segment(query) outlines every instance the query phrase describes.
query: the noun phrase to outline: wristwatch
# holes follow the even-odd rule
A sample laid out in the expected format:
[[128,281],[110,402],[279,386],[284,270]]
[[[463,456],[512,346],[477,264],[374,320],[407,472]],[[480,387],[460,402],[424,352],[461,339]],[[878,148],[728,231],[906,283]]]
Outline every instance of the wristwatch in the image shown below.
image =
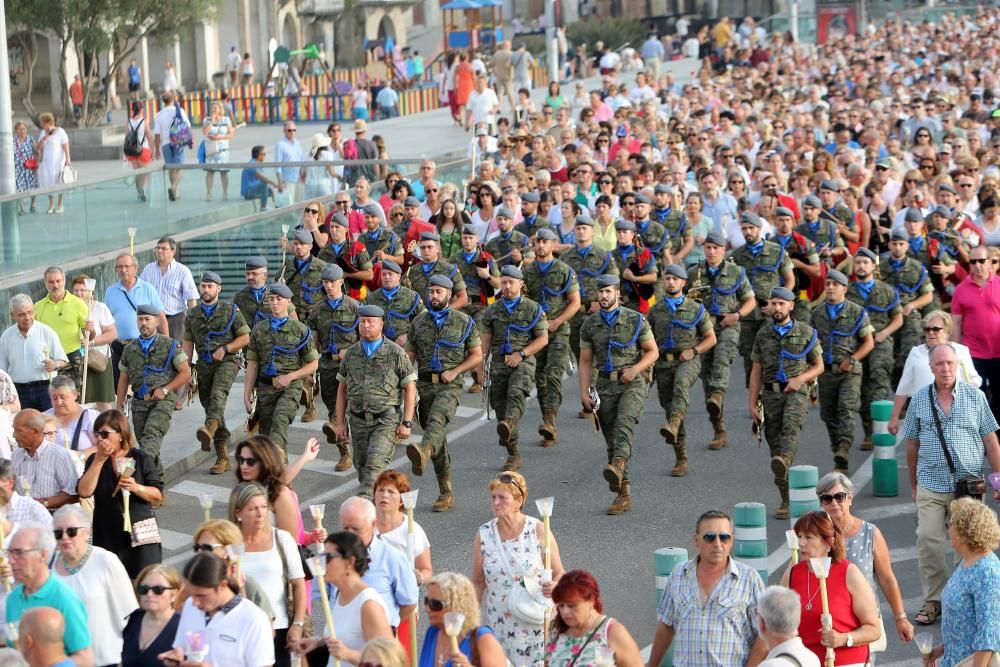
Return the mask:
[[523,360],[527,359],[530,355],[528,354],[522,349],[523,350],[519,350],[519,352]]
[[846,636],[846,647],[851,648],[854,646],[854,640],[853,636],[849,633],[847,633]]
[[295,620],[297,621],[293,621],[292,626],[296,626],[302,628],[304,628],[305,622],[304,620]]
[[401,421],[401,425],[409,429],[413,428],[412,427],[412,420],[409,420],[405,419]]
[[855,357],[851,356],[850,358],[849,356],[849,362],[852,367],[856,365],[858,361]]

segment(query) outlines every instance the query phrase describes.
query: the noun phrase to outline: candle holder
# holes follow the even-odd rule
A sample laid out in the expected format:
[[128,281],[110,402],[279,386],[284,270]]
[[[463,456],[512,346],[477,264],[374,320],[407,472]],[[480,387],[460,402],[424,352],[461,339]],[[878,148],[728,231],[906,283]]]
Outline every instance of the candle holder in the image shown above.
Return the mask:
[[130,255],[134,255],[134,242],[137,232],[137,228],[133,226],[134,227],[128,227],[127,231],[128,231],[130,246]]
[[921,632],[914,635],[914,640],[922,656],[928,656],[931,652],[933,648],[934,638],[933,634],[929,632]]
[[[419,490],[415,489],[401,494],[401,501],[406,512],[407,528],[407,556],[412,566],[416,572],[415,557],[415,530],[414,511],[418,498]],[[417,645],[416,629],[417,623],[417,612],[414,608],[409,625],[409,635],[411,651],[411,667],[417,667],[419,659],[416,649]]]
[[[120,477],[119,484],[120,485],[121,479],[130,478],[133,474],[135,470],[135,459],[126,457],[115,460],[115,464]],[[123,505],[124,511],[123,530],[131,534],[132,526],[130,512],[130,492],[122,487]]]
[[444,619],[445,625],[445,631],[449,638],[451,645],[452,653],[458,652],[458,634],[460,633],[465,621],[465,615],[459,612],[447,612]]
[[[336,639],[336,634],[325,582],[325,573],[327,562],[325,554],[316,556],[307,559],[307,565],[311,573],[318,584],[326,625],[327,633],[331,638]],[[335,666],[339,667],[340,663],[339,659],[335,659]]]
[[785,531],[785,534],[787,545],[791,553],[791,560],[793,565],[799,563],[799,546],[798,537],[795,531],[790,529]]
[[201,493],[199,496],[199,502],[204,514],[204,519],[207,523],[211,518],[211,510],[215,501],[211,493]]
[[30,481],[25,478],[21,478],[20,482],[22,490],[22,494],[27,497],[31,497],[31,490],[32,486]]
[[[819,580],[822,609],[821,619],[821,623],[824,628],[832,628],[832,615],[830,614],[826,581],[829,575],[830,566],[832,561],[831,557],[813,557],[809,559],[809,567],[815,577]],[[824,663],[825,667],[833,667],[835,660],[835,653],[833,648],[828,646],[826,650]]]
[[404,509],[411,511],[415,509],[417,504],[419,489],[415,489],[401,494],[401,499]]
[[85,278],[84,281],[86,289],[90,292],[94,292],[96,288],[97,281],[93,278]]
[[186,656],[190,661],[197,662],[203,662],[207,657],[209,649],[204,631],[188,631],[185,636],[187,648]]
[[313,504],[315,505],[310,505],[309,510],[312,517],[316,525],[317,530],[322,528],[322,524],[325,514],[325,504]]
[[[536,506],[540,515],[543,519],[545,540],[544,538],[543,557],[544,569],[542,573],[541,580],[543,584],[552,582],[551,547],[551,520],[554,504],[554,497],[545,497],[536,499]],[[551,614],[551,605],[547,605],[545,610],[543,624],[543,644],[548,642],[548,629],[550,624]]]

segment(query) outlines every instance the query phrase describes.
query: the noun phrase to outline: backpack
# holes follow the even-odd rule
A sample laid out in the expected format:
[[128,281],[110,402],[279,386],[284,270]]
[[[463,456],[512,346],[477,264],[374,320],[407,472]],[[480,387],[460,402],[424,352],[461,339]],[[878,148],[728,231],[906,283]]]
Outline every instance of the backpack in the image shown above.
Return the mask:
[[193,147],[193,138],[190,127],[184,120],[179,104],[175,103],[175,116],[171,124],[169,132],[169,141],[172,146],[180,148],[188,148]]
[[139,123],[134,126],[130,125],[130,129],[125,138],[123,149],[125,156],[137,158],[141,156],[142,152],[142,147],[139,137],[138,130],[142,125],[144,119],[140,119]]
[[353,139],[349,139],[344,142],[342,149],[342,158],[346,160],[353,160],[357,159],[357,142]]

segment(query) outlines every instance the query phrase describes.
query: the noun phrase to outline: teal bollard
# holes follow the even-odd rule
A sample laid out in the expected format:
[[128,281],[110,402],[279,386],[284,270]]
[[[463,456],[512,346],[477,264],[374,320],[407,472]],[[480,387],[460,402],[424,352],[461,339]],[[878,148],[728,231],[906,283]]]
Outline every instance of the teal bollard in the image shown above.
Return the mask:
[[873,495],[877,497],[898,497],[898,465],[896,455],[896,448],[897,440],[895,435],[889,433],[888,428],[893,403],[889,401],[872,401],[870,410],[873,426],[873,474],[872,481]]
[[[668,577],[674,568],[688,561],[688,553],[686,549],[677,547],[666,547],[654,551],[654,563],[656,596],[654,609],[658,610]],[[660,667],[673,667],[671,647],[662,661]]]
[[768,580],[769,574],[766,563],[768,554],[766,527],[767,518],[766,513],[766,507],[763,503],[751,502],[735,504],[733,516],[734,524],[734,542],[732,555],[745,564],[756,570],[765,582]]
[[816,494],[816,489],[818,482],[818,467],[809,465],[800,465],[791,467],[788,472],[790,509],[790,524],[792,528],[801,516],[811,511],[816,511],[820,509],[819,500]]

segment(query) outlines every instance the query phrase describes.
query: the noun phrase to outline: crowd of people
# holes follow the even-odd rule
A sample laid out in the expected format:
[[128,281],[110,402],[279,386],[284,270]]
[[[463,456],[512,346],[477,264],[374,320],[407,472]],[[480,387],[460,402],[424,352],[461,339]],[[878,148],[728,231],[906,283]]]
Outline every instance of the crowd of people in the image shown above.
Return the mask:
[[[811,402],[817,402],[831,450],[816,492],[821,509],[795,521],[799,557],[770,588],[752,568],[732,558],[733,518],[718,509],[699,514],[692,539],[696,555],[667,577],[648,664],[655,667],[671,647],[675,664],[768,665],[868,664],[893,634],[910,642],[916,625],[941,624],[941,645],[927,648],[926,665],[986,664],[1000,650],[999,527],[981,461],[1000,473],[996,414],[1000,379],[1000,123],[995,68],[998,10],[982,8],[973,16],[931,24],[887,23],[809,50],[781,38],[739,49],[731,30],[718,30],[695,82],[681,84],[649,67],[629,81],[617,67],[604,68],[602,88],[564,96],[556,84],[538,113],[507,90],[472,71],[472,91],[491,102],[455,118],[472,129],[475,174],[465,190],[440,181],[429,159],[414,180],[367,165],[336,174],[347,185],[307,196],[300,224],[279,241],[288,258],[273,270],[263,256],[245,258],[246,285],[226,300],[219,272],[205,270],[196,283],[169,236],[158,241],[156,260],[142,269],[129,253],[115,258],[116,281],[98,301],[90,277],[47,268],[44,299],[16,294],[9,303],[14,324],[0,336],[0,417],[13,446],[0,468],[0,534],[7,549],[0,575],[15,582],[4,603],[9,637],[33,665],[76,664],[290,665],[296,662],[401,665],[416,651],[420,664],[643,664],[635,641],[623,623],[606,614],[598,583],[585,569],[565,569],[557,538],[526,511],[530,481],[521,473],[521,422],[536,389],[542,447],[558,444],[560,420],[590,419],[605,439],[607,457],[593,463],[612,495],[609,516],[632,510],[630,458],[646,397],[654,385],[664,420],[658,432],[675,453],[673,477],[690,471],[685,417],[700,379],[716,451],[729,445],[726,414],[747,409],[757,437],[766,440],[777,496],[774,517],[791,516],[789,477]],[[419,525],[411,548],[403,508],[411,479],[388,465],[395,445],[421,429],[405,450],[413,477],[434,471],[439,492],[430,509],[448,513],[455,504],[448,431],[463,392],[481,393],[507,458],[487,487],[493,518],[476,529],[466,573],[434,571],[430,537]],[[211,474],[236,473],[226,520],[206,521],[193,531],[193,556],[179,572],[164,565],[156,512],[166,501],[159,447],[186,392],[196,392],[206,417],[194,436],[217,456]],[[912,616],[904,606],[886,540],[877,526],[852,515],[851,457],[881,432],[868,407],[875,400],[893,404],[886,430],[903,438],[915,511],[922,604]],[[358,491],[339,507],[336,531],[306,527],[293,482],[320,451],[315,439],[292,461],[288,425],[317,419],[320,399],[324,436],[338,451],[337,471],[356,470]],[[256,434],[235,442],[223,410],[241,368],[245,373],[242,399]],[[745,406],[727,406],[726,396],[737,355],[749,395]],[[409,642],[418,607],[429,624],[422,644]],[[579,383],[580,411],[563,399],[567,376]],[[208,140],[224,141],[221,119],[203,132]],[[944,552],[948,542],[961,560],[950,575]],[[893,624],[879,614],[878,590],[893,611]]]

